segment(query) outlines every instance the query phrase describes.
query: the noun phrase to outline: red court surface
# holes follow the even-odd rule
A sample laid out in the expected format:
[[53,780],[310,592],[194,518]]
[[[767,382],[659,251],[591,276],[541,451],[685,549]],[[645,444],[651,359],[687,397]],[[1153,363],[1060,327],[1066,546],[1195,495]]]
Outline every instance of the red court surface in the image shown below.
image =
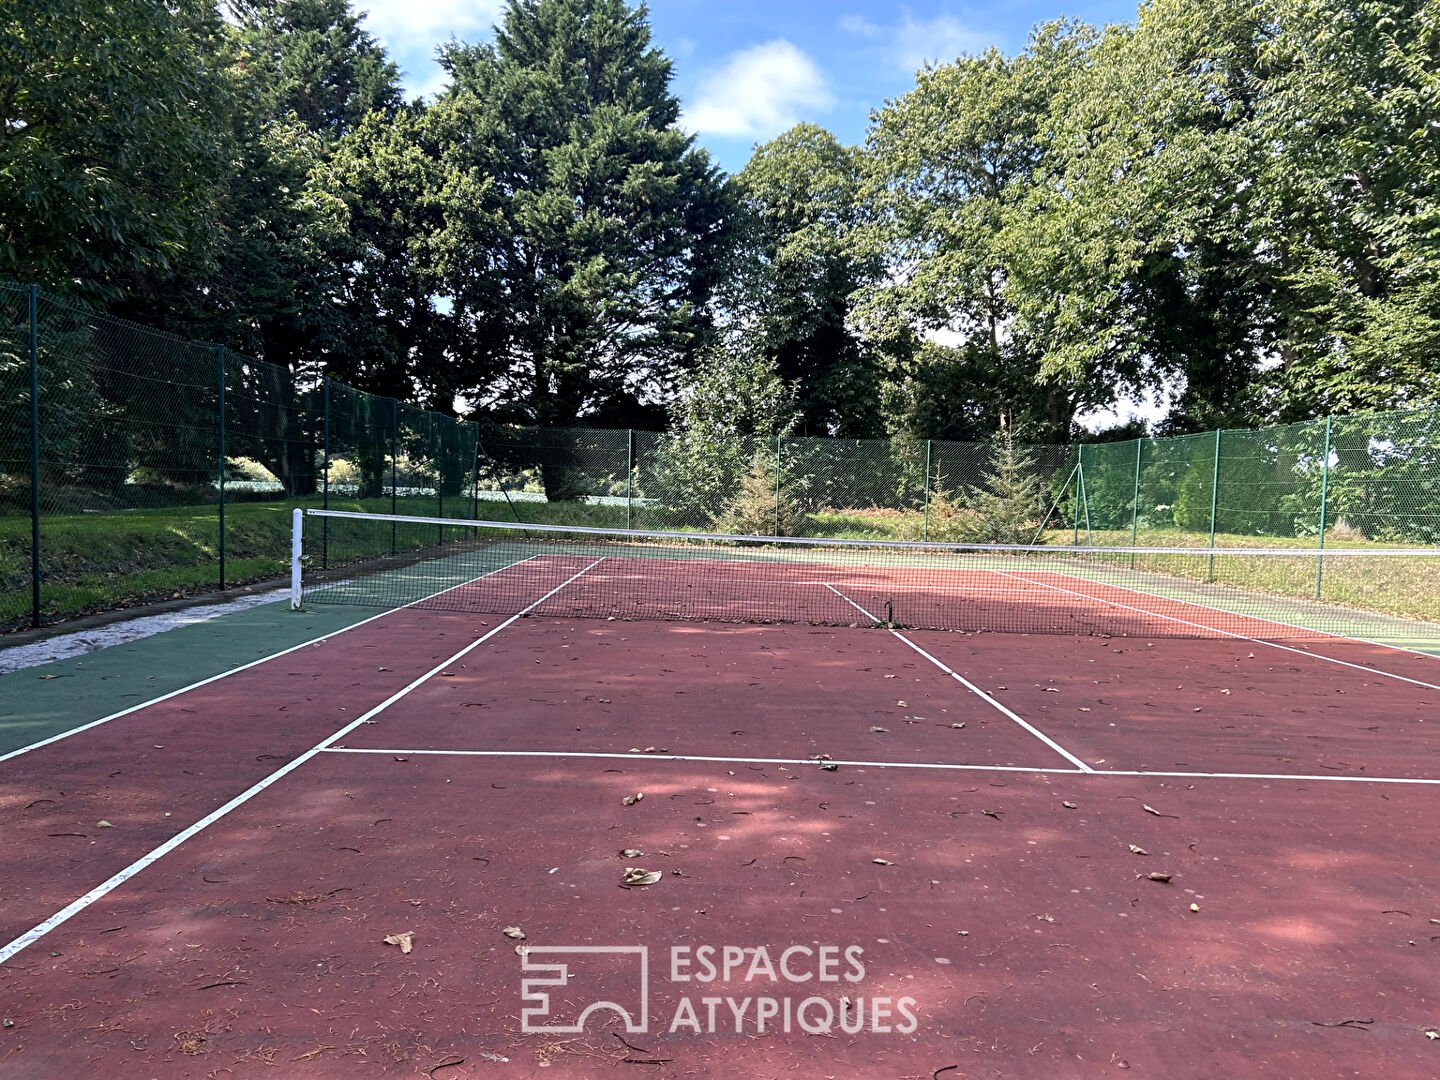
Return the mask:
[[[934,772],[553,759],[531,761],[331,754],[271,789],[9,963],[0,979],[0,1012],[20,1022],[5,1034],[5,1076],[417,1076],[596,1076],[641,1069],[681,1076],[935,1076],[1095,1076],[1433,1077],[1436,948],[1425,915],[1435,904],[1435,791],[1286,782],[1189,785],[1070,775],[961,778]],[[699,945],[861,947],[865,976],[859,983],[798,988],[797,996],[914,998],[915,1033],[810,1033],[735,1026],[723,1004],[716,1033],[668,1032],[683,996],[707,1019],[702,996],[751,998],[797,991],[764,978],[689,985],[670,981],[669,949]],[[503,929],[519,925],[533,946],[644,945],[652,951],[648,1034],[593,1019],[585,1035],[525,1035],[519,1030],[521,963]],[[618,881],[628,863],[665,871],[656,885],[624,891]],[[599,992],[633,998],[622,969]],[[553,1011],[574,1010],[588,989],[583,980]],[[409,956],[382,939],[403,931],[415,935]],[[1153,868],[1175,875],[1168,885],[1143,878]]]
[[[0,763],[0,1018],[0,1077],[418,1076],[933,1077],[1432,1077],[1440,1073],[1440,783],[1436,661],[1332,640],[1314,643],[1341,662],[1235,638],[977,634],[485,615],[405,610]],[[670,950],[701,945],[771,953],[856,948],[855,982],[769,980],[673,981]],[[649,949],[644,1031],[603,1010],[576,1032],[526,1031],[521,1017],[575,1022],[597,1000],[636,1005],[634,954]],[[762,997],[780,1009],[842,1010],[828,1027],[756,1020]],[[521,986],[563,961],[575,978],[541,1006]],[[587,563],[556,560],[524,602],[534,605]],[[660,872],[652,884],[624,887],[627,866]],[[675,1018],[685,1002],[698,1011],[693,1027]],[[523,929],[523,961],[505,927]],[[413,952],[383,939],[410,933]]]

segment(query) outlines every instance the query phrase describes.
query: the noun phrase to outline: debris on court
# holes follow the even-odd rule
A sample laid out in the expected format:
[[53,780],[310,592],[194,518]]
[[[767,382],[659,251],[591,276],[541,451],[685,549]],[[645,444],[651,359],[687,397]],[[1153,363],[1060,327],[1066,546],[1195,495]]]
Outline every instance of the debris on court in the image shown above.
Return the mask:
[[524,940],[527,936],[521,927],[517,926],[511,926],[503,928],[502,933],[508,938],[520,940]]
[[107,820],[102,820],[97,823],[96,828],[114,828],[115,826]]
[[1172,879],[1173,875],[1163,872],[1151,872],[1146,876],[1149,880],[1160,883],[1169,883]]
[[1198,913],[1200,910],[1198,903],[1191,903],[1189,910],[1193,913]]
[[622,799],[622,805],[627,806],[631,806],[642,800],[644,796],[644,792],[639,792],[627,796]]
[[895,865],[892,861],[877,857],[872,859],[872,862],[877,865],[888,866]]
[[1072,802],[1066,801],[1062,801],[1062,806],[1069,809],[1074,809],[1078,808],[1077,805]]
[[882,726],[875,725],[869,728],[869,733],[889,733],[889,729]]
[[620,856],[626,858],[636,858],[643,857],[644,852],[639,849],[631,848],[626,848],[619,851]]
[[1134,854],[1144,856],[1148,856],[1149,852],[1145,849],[1135,844],[1129,844],[1128,846],[1130,851]]
[[658,871],[653,871],[637,867],[629,867],[624,870],[622,881],[624,886],[646,886],[651,885],[659,881],[663,875]]
[[384,944],[398,946],[403,954],[409,954],[413,951],[415,934],[408,931],[400,933],[387,935],[383,940]]

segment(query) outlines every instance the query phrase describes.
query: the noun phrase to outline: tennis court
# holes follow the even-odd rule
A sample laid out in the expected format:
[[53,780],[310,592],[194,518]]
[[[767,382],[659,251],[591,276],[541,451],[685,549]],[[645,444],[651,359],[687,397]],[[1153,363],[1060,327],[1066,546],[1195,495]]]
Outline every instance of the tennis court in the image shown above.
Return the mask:
[[[420,522],[338,515],[310,520],[296,550],[299,599],[309,609],[354,606],[350,627],[0,757],[0,1017],[0,1075],[215,1076],[932,1076],[1434,1076],[1440,1047],[1435,951],[1440,948],[1440,658],[1396,642],[1429,644],[1433,629],[1236,586],[1226,575],[1314,572],[1315,557],[1180,553],[948,550],[944,547],[726,542]],[[1181,563],[1210,558],[1201,581]]]

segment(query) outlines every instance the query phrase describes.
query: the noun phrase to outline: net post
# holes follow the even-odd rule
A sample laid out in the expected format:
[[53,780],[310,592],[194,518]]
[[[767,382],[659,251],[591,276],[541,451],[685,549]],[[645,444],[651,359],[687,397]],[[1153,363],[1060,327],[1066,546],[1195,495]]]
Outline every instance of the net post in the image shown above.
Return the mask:
[[774,526],[773,535],[780,536],[779,518],[780,514],[781,480],[781,436],[777,431],[775,453],[775,486],[774,509]]
[[223,591],[225,587],[226,573],[225,560],[226,556],[225,547],[226,524],[225,515],[225,460],[226,456],[225,435],[225,347],[222,343],[217,348],[218,372],[218,473],[219,499],[219,542],[218,546],[219,568],[219,589]]
[[1216,521],[1218,501],[1218,481],[1220,458],[1221,440],[1223,429],[1216,429],[1214,445],[1212,475],[1212,492],[1210,522],[1209,547],[1211,551],[1206,579],[1207,583],[1214,581],[1214,571],[1215,557],[1213,553],[1215,547],[1216,529]]
[[[391,455],[392,461],[391,477],[392,499],[391,515],[398,513],[397,505],[398,487],[398,414],[399,404],[398,399],[392,397]],[[391,555],[395,554],[397,550],[397,523],[391,522]]]
[[634,429],[630,427],[627,431],[627,468],[626,497],[626,530],[632,529],[632,483],[634,463]]
[[[331,464],[330,455],[330,429],[331,425],[330,408],[330,380],[326,375],[322,380],[323,414],[322,509],[329,510],[329,477]],[[322,518],[322,540],[321,563],[322,569],[328,568],[328,518]]]
[[1138,545],[1138,501],[1140,485],[1141,469],[1144,439],[1137,439],[1132,507],[1132,531],[1131,544],[1132,550],[1130,560],[1131,569],[1135,567],[1135,553],[1133,549]]
[[35,284],[27,286],[28,358],[30,393],[29,411],[30,459],[31,566],[31,611],[32,627],[41,627],[39,483],[40,439],[38,397],[39,386],[38,371],[38,290]]
[[302,568],[303,546],[303,522],[304,514],[302,508],[296,506],[292,511],[291,579],[290,585],[291,601],[290,606],[293,611],[300,611],[302,604]]
[[925,449],[924,502],[922,529],[922,540],[928,542],[928,527],[930,511],[930,489],[932,450],[932,440],[927,439]]
[[1321,553],[1317,556],[1317,568],[1315,590],[1315,598],[1320,600],[1323,580],[1323,556],[1327,511],[1329,458],[1331,449],[1333,416],[1327,416],[1325,424],[1324,450],[1322,460],[1322,482],[1320,504],[1318,546]]

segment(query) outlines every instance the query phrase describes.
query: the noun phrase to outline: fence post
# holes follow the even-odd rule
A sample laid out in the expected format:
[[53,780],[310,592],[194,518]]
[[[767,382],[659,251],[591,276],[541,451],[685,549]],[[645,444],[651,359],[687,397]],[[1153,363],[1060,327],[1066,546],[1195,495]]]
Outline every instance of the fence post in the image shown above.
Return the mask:
[[1221,440],[1223,429],[1216,429],[1215,436],[1212,475],[1212,491],[1209,546],[1211,550],[1206,581],[1213,581],[1214,577],[1216,522],[1218,499],[1218,480],[1220,460]]
[[1078,546],[1078,534],[1084,478],[1083,468],[1084,444],[1079,442],[1077,449],[1076,485],[1073,519],[1073,529],[1072,546]]
[[632,526],[632,481],[634,465],[634,429],[630,427],[627,431],[627,471],[626,494],[626,529],[630,530]]
[[[398,513],[397,503],[398,487],[398,412],[399,404],[398,399],[392,397],[392,429],[391,433],[392,467],[392,501],[391,512],[393,516]],[[391,526],[392,535],[391,554],[395,554],[397,550],[397,528],[396,523],[392,521]]]
[[37,286],[31,284],[27,289],[29,368],[30,392],[30,481],[32,567],[31,574],[32,625],[37,628],[41,625],[40,564],[39,479],[40,443],[38,397],[38,321]]
[[1320,599],[1323,577],[1323,556],[1327,511],[1329,458],[1331,448],[1333,416],[1326,416],[1324,450],[1322,460],[1322,481],[1320,505],[1318,546],[1321,553],[1317,557],[1317,568],[1315,594],[1316,600]]
[[[322,380],[323,414],[322,502],[322,509],[328,510],[330,459],[330,381],[326,375]],[[322,518],[322,536],[321,569],[328,569],[328,518]]]
[[930,503],[930,482],[932,451],[932,440],[927,439],[925,453],[924,504],[924,513],[922,525],[922,540],[928,542],[928,527]]
[[[472,478],[472,520],[478,520],[478,494],[480,474],[480,425],[478,420],[472,421],[475,431],[475,448],[473,457]],[[476,536],[476,532],[472,528],[472,539]]]
[[225,541],[226,537],[225,496],[226,447],[225,442],[225,347],[222,343],[217,349],[219,375],[218,384],[219,455],[218,463],[219,503],[219,588],[223,591],[225,587],[226,573],[225,562],[226,558]]
[[1141,468],[1144,439],[1136,439],[1137,445],[1132,503],[1132,516],[1131,569],[1135,567],[1135,548],[1138,543],[1138,499],[1140,487]]
[[[436,434],[436,442],[432,444],[432,450],[436,451],[437,517],[444,519],[443,489],[445,481],[445,469],[446,447],[444,418],[432,413],[428,419],[429,425]],[[437,525],[437,546],[444,547],[444,526]]]
[[779,536],[780,532],[779,520],[780,514],[781,480],[781,435],[777,432],[776,441],[775,484],[774,517],[774,527],[772,535]]

